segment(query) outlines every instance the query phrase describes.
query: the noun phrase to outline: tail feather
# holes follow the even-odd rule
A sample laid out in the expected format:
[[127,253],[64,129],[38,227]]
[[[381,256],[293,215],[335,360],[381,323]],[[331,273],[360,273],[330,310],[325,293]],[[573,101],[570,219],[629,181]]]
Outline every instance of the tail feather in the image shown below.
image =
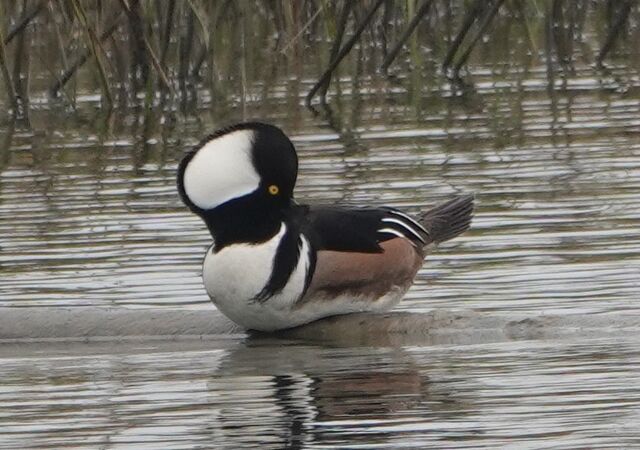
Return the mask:
[[468,229],[470,225],[474,208],[474,194],[459,196],[435,207],[425,213],[420,217],[419,221],[425,228],[429,234],[430,241],[438,244],[456,237]]

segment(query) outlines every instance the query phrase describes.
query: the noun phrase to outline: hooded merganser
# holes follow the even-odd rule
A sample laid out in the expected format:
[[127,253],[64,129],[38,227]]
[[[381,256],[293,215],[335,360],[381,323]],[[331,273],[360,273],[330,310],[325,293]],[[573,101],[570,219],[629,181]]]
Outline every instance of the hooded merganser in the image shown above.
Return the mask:
[[393,208],[357,208],[333,206],[322,207],[298,205],[292,197],[299,167],[295,148],[283,131],[272,125],[253,122],[237,124],[217,131],[205,139],[183,158],[178,169],[178,189],[183,202],[205,222],[213,238],[213,243],[206,254],[203,266],[204,285],[214,304],[233,321],[249,329],[270,331],[298,326],[324,317],[355,312],[388,310],[399,302],[411,285],[429,250],[439,243],[454,238],[469,228],[473,209],[473,195],[459,196],[424,213],[416,220]]

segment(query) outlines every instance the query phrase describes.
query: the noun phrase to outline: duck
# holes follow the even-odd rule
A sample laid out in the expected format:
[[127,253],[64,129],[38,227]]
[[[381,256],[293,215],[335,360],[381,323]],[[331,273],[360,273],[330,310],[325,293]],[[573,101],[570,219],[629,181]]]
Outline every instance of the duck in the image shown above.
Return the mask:
[[456,196],[413,217],[395,208],[383,206],[310,205],[300,204],[293,198],[298,172],[298,157],[293,143],[279,127],[261,122],[243,122],[219,129],[204,139],[182,158],[177,171],[178,192],[184,204],[204,222],[213,240],[204,257],[202,272],[204,287],[215,306],[233,322],[249,330],[272,332],[300,326],[326,317],[359,312],[385,312],[398,304],[412,284],[427,255],[441,243],[454,238],[470,228],[475,198],[472,194]]

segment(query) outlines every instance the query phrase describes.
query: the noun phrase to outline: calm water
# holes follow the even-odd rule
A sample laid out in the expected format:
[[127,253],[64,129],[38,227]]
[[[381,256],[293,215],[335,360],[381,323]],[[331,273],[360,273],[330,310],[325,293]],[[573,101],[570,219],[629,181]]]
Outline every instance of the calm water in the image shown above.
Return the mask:
[[127,349],[127,354],[91,345],[82,353],[69,355],[69,350],[52,348],[21,349],[20,355],[3,355],[0,418],[3,448],[245,448],[249,447],[274,448],[403,448],[481,448],[630,448],[639,446],[640,398],[640,339],[609,341],[513,342],[480,345],[391,348],[332,348],[282,342],[228,340],[208,343],[215,348],[160,348],[150,345]]
[[[200,263],[210,240],[203,225],[182,206],[175,189],[175,169],[183,152],[222,123],[255,117],[278,124],[290,134],[299,151],[301,169],[296,194],[299,201],[390,205],[413,212],[456,193],[476,192],[478,207],[472,230],[429,257],[400,310],[464,309],[483,314],[624,314],[640,312],[640,80],[634,70],[614,69],[612,76],[597,77],[591,68],[580,69],[563,85],[550,89],[543,66],[525,74],[476,71],[476,94],[462,101],[445,85],[409,92],[402,84],[380,86],[378,81],[341,81],[344,98],[316,116],[299,105],[309,82],[285,82],[268,87],[268,96],[253,94],[219,105],[204,91],[197,109],[186,115],[116,111],[108,118],[99,111],[92,95],[78,98],[79,111],[72,115],[45,107],[32,113],[32,128],[5,123],[0,132],[0,306],[31,308],[42,306],[81,306],[148,308],[211,308],[200,278]],[[229,338],[203,343],[0,347],[0,448],[118,448],[293,447],[439,448],[448,447],[577,448],[640,447],[640,337],[619,337],[400,347],[334,347],[264,339]]]

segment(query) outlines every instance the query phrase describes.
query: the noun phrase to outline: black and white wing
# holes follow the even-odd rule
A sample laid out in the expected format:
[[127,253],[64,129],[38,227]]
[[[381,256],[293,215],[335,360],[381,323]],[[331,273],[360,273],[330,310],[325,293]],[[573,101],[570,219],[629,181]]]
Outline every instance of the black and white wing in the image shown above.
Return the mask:
[[304,218],[303,232],[312,239],[316,249],[321,250],[348,251],[370,253],[378,253],[382,251],[379,243],[398,237],[406,238],[420,249],[429,242],[429,233],[421,224],[404,213],[391,208],[358,208],[336,207],[309,207]]

